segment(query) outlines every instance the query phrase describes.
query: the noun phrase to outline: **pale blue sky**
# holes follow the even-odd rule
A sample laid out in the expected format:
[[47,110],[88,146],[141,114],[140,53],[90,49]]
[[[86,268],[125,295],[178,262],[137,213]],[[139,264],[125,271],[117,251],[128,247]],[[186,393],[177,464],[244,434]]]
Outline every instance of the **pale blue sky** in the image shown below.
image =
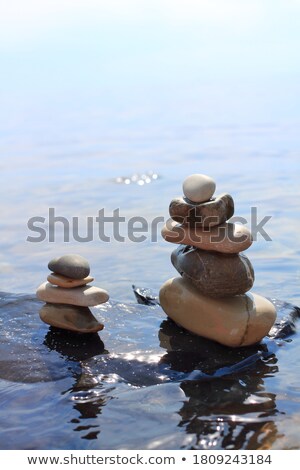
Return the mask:
[[212,124],[216,123],[257,122],[298,122],[300,82],[300,0],[294,0],[97,0],[26,0],[11,0],[0,5],[0,44],[2,84],[0,94],[3,111],[22,113],[30,104],[33,112],[42,106],[54,106],[59,101],[63,107],[74,106],[74,100],[83,108],[97,102],[101,108],[135,114],[137,108],[157,113],[172,107],[171,117],[176,109],[180,114],[188,104],[189,112],[198,113],[199,119]]

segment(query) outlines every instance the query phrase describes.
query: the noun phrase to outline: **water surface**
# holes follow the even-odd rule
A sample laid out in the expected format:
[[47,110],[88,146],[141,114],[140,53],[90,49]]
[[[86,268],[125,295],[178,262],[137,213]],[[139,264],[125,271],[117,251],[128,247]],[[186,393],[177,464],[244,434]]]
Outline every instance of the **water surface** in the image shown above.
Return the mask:
[[[41,323],[38,313],[43,304],[33,296],[1,294],[0,299],[1,326],[0,359],[0,448],[5,449],[273,449],[299,448],[298,429],[299,403],[299,335],[275,339],[267,338],[258,346],[231,349],[187,333],[165,317],[160,307],[114,302],[94,308],[93,313],[106,325],[101,334],[83,335],[70,334]],[[280,319],[292,312],[292,307],[276,302]]]

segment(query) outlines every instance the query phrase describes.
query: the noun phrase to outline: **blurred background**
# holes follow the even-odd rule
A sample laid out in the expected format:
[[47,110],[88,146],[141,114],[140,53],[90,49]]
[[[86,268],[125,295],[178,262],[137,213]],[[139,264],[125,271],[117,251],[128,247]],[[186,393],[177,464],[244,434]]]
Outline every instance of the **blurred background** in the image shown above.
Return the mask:
[[70,241],[65,243],[58,223],[54,242],[29,243],[26,238],[32,234],[27,225],[29,219],[36,216],[44,217],[47,231],[48,208],[55,208],[56,215],[68,218],[79,217],[81,237],[85,236],[88,217],[96,217],[102,208],[109,217],[117,207],[123,217],[144,216],[150,223],[155,216],[167,217],[170,199],[181,194],[182,179],[192,173],[205,173],[216,179],[218,193],[229,192],[235,200],[236,214],[250,219],[250,207],[258,207],[258,218],[273,216],[264,227],[273,241],[266,241],[260,235],[247,253],[256,271],[255,291],[264,295],[299,303],[300,253],[299,239],[300,99],[300,1],[294,0],[118,0],[42,0],[11,0],[0,4],[0,173],[0,290],[12,292],[33,292],[47,276],[47,263],[52,257],[75,252],[89,258],[96,284],[108,289],[113,299],[135,301],[130,287],[133,283],[158,290],[163,281],[176,274],[170,262],[171,245],[162,240],[134,243],[128,239],[126,224],[121,225],[125,243],[99,241],[96,226],[93,242],[79,243],[70,235]]

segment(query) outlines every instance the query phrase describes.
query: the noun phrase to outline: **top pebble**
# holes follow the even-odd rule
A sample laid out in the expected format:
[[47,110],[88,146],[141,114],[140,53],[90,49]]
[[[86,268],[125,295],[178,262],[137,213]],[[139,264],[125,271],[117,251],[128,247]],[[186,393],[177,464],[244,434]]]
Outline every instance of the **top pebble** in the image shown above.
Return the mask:
[[189,176],[184,180],[183,185],[183,190],[184,196],[192,202],[197,203],[201,203],[210,200],[214,193],[216,188],[216,184],[214,180],[210,177],[206,175],[200,174],[194,174]]
[[82,279],[88,276],[90,272],[90,268],[89,264],[87,260],[81,256],[76,254],[69,254],[71,255],[66,255],[51,260],[48,265],[48,268],[55,273],[63,275],[73,279]]

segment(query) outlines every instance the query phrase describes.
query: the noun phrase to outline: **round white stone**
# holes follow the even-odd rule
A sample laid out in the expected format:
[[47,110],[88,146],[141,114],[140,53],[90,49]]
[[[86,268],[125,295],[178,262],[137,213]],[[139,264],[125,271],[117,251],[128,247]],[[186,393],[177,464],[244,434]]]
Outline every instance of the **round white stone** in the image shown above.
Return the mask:
[[186,198],[187,198],[191,201],[196,203],[200,203],[208,201],[212,197],[214,193],[216,188],[216,184],[214,180],[210,177],[206,175],[200,174],[194,174],[189,176],[184,180],[183,185],[183,192]]

